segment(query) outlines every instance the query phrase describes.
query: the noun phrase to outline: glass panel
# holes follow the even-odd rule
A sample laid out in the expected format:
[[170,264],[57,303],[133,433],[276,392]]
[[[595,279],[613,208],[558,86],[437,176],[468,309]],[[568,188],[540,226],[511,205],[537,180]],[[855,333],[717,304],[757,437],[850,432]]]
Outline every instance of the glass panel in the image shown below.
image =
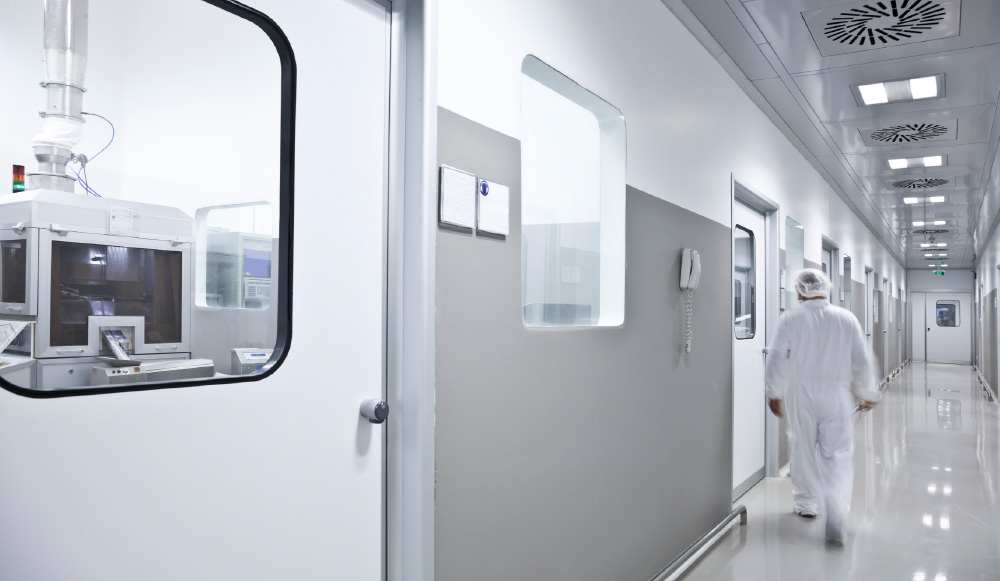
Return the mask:
[[755,331],[755,240],[752,232],[738,225],[734,230],[734,330],[736,339],[744,339],[753,338]]
[[795,287],[795,274],[804,268],[804,227],[790,217],[786,217],[786,258],[785,262],[786,274],[785,286],[787,294],[786,309],[794,308],[798,303]]
[[523,60],[521,81],[522,245],[522,320],[526,326],[612,326],[624,323],[625,241],[625,195],[626,129],[622,112],[531,55]]
[[852,310],[852,284],[851,261],[850,257],[845,256],[843,260],[844,262],[844,275],[842,285],[844,296],[844,307],[848,310]]
[[197,306],[251,309],[266,309],[270,304],[273,261],[272,214],[270,203],[255,203],[243,205],[200,209],[196,219],[199,234],[197,264],[199,290],[197,294]]
[[940,300],[936,302],[936,324],[940,327],[956,327],[960,326],[960,305],[959,301],[953,300]]
[[52,242],[52,273],[50,331],[52,346],[74,346],[88,344],[88,316],[136,316],[145,318],[145,342],[150,343],[180,342],[181,338],[181,294],[182,252],[65,242]]
[[0,242],[0,302],[7,303],[26,303],[27,273],[27,240],[6,240]]

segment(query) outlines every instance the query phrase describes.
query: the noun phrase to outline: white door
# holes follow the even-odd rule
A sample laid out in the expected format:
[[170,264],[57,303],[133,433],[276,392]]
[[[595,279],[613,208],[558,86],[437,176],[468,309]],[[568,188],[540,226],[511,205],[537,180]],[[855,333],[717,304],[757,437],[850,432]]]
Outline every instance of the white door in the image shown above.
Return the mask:
[[[837,289],[837,282],[836,277],[834,274],[832,250],[823,247],[821,255],[821,270],[827,275],[831,282],[831,293],[828,299],[838,305],[839,305],[839,299]],[[838,297],[836,301],[834,297]]]
[[870,353],[873,348],[873,331],[875,319],[874,316],[874,286],[873,282],[875,275],[870,269],[866,269],[865,274],[865,330],[867,347]]
[[765,460],[765,410],[766,402],[764,385],[765,309],[765,216],[737,202],[734,206],[733,316],[734,328],[733,466],[733,499],[741,495],[763,477]]
[[927,334],[925,293],[919,292],[912,292],[910,306],[911,314],[912,357],[914,361],[926,361],[926,338]]
[[[0,578],[90,581],[174,581],[184,579],[259,581],[380,581],[384,576],[384,429],[358,417],[361,401],[384,396],[385,266],[389,34],[386,8],[370,0],[242,0],[275,21],[293,48],[298,80],[295,96],[293,253],[294,293],[290,311],[291,337],[285,360],[273,373],[256,381],[57,399],[29,399],[0,389],[0,457],[3,465],[0,492]],[[231,16],[249,37],[271,47],[270,62],[279,62],[270,39],[246,19]],[[164,85],[163,100],[148,107],[184,110],[184,94]],[[244,133],[258,131],[256,115],[279,115],[278,102],[245,117]],[[262,83],[281,83],[278,71],[245,66]],[[97,27],[115,15],[91,2],[91,25]],[[184,5],[207,11],[219,9],[193,0],[159,3],[161,9]],[[256,160],[249,158],[242,167],[217,167],[221,173],[254,173]],[[170,21],[182,42],[189,21]],[[210,125],[211,111],[192,111]],[[151,174],[185,170],[167,165]],[[100,78],[87,87],[99,94]],[[201,83],[210,91],[213,79],[206,76]],[[212,192],[205,192],[205,205],[212,204]]]
[[971,363],[972,337],[972,293],[947,293],[926,293],[925,323],[926,335],[926,357],[928,362],[937,363]]

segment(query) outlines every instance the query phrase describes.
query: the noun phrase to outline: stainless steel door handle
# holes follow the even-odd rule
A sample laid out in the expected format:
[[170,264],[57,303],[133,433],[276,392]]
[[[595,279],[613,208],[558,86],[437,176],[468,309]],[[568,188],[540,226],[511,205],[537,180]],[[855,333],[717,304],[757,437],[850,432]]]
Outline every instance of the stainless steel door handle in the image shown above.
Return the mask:
[[384,400],[368,399],[361,402],[360,414],[374,424],[381,424],[387,419],[389,412],[388,404]]

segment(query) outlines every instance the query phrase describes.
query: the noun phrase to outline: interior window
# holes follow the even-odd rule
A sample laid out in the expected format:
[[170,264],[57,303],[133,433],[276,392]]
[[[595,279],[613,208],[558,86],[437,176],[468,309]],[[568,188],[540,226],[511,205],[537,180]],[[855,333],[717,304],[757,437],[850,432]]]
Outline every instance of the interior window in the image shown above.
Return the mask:
[[[24,189],[0,199],[0,387],[37,398],[192,385],[271,373],[282,358],[288,337],[290,288],[285,270],[291,234],[287,217],[292,197],[290,154],[294,122],[294,61],[285,37],[265,15],[237,3],[197,0],[89,0],[89,10],[70,10],[64,2],[13,2],[0,20],[0,70],[33,70],[44,54],[42,87],[32,80],[5,83],[0,93],[5,113],[4,135],[0,143],[0,167],[25,167]],[[47,103],[39,120],[39,102]]]
[[960,326],[960,303],[956,300],[940,300],[936,302],[936,324],[940,327],[956,327]]
[[625,245],[625,194],[626,130],[624,118],[619,110],[530,54],[522,63],[521,91],[522,285],[522,321],[527,326],[616,326],[624,323]]
[[755,238],[753,232],[737,224],[734,230],[734,331],[736,339],[746,339],[753,338],[755,333]]

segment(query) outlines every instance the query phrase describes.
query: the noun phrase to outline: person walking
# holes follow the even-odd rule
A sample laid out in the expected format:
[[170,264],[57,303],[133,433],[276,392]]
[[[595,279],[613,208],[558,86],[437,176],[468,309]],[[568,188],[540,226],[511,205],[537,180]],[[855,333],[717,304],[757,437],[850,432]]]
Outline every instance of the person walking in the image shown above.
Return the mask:
[[795,274],[795,286],[801,306],[783,314],[779,319],[766,364],[766,392],[770,409],[778,418],[787,413],[795,512],[806,519],[823,513],[826,518],[826,538],[830,543],[843,545],[846,521],[853,489],[853,429],[852,414],[856,405],[863,411],[869,410],[880,400],[874,368],[860,323],[850,311],[828,303],[831,283],[822,271],[805,268]]

